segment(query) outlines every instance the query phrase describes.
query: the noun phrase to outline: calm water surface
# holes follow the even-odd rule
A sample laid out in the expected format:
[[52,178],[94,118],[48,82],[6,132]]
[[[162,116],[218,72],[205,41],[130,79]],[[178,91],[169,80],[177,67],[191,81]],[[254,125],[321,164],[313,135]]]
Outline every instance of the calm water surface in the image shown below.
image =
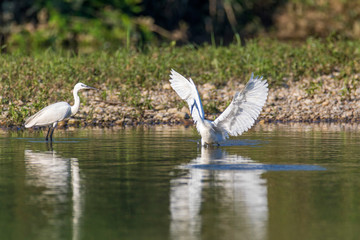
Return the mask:
[[322,130],[311,128],[300,130],[293,127],[260,127],[230,141],[224,146],[214,149],[200,149],[195,142],[199,139],[193,128],[173,127],[140,128],[117,130],[93,130],[55,131],[55,143],[51,147],[44,142],[42,132],[0,132],[0,239],[55,239],[187,239],[285,239],[360,239],[360,130]]

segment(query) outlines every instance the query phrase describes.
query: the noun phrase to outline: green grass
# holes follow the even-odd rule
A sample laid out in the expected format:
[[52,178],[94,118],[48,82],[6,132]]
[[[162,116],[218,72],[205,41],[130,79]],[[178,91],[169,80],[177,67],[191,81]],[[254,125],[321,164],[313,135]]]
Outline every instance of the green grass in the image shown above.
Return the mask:
[[[169,73],[172,68],[184,75],[193,78],[197,84],[208,82],[220,87],[228,81],[247,81],[252,71],[257,75],[262,75],[268,79],[271,87],[280,86],[291,80],[296,81],[305,77],[315,78],[324,74],[329,74],[335,71],[339,72],[337,78],[345,80],[355,73],[360,73],[360,41],[329,39],[322,40],[312,39],[300,43],[284,42],[268,39],[260,39],[247,42],[245,47],[234,44],[226,47],[220,46],[200,46],[188,45],[180,47],[169,45],[158,47],[149,47],[141,51],[121,49],[115,52],[96,52],[91,54],[75,56],[70,53],[47,51],[29,56],[18,53],[0,56],[0,106],[1,112],[8,111],[7,120],[0,114],[0,125],[21,125],[26,116],[53,102],[71,99],[71,90],[76,82],[80,81],[92,86],[99,87],[102,83],[111,89],[127,90],[125,94],[119,94],[119,101],[141,108],[151,108],[151,102],[140,103],[141,88],[160,88],[162,84],[168,80]],[[126,97],[132,100],[127,102]]]

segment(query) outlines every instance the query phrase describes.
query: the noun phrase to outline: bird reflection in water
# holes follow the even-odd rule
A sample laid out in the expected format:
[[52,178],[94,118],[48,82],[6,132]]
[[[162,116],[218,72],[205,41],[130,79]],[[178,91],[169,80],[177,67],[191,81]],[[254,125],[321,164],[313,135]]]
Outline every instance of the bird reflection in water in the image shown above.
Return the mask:
[[[64,228],[68,224],[63,216],[71,215],[72,239],[79,239],[79,222],[82,212],[82,202],[79,167],[77,158],[63,158],[54,151],[40,152],[42,151],[25,150],[26,182],[27,186],[36,190],[34,195],[30,200],[29,204],[34,205],[34,209],[38,209],[39,217],[44,219],[48,224],[48,228],[43,228],[44,232],[39,232],[39,240],[46,236],[49,239],[61,239]],[[69,206],[69,201],[73,202]],[[71,201],[68,197],[72,196]],[[72,209],[68,207],[72,205]]]
[[[205,220],[201,213],[202,207],[207,200],[210,194],[219,194],[215,196],[211,196],[212,201],[216,198],[215,208],[221,208],[217,211],[215,228],[224,229],[221,233],[222,239],[232,239],[235,237],[240,237],[244,239],[264,239],[266,235],[266,227],[268,219],[267,182],[261,175],[266,171],[261,169],[249,171],[219,170],[210,170],[195,168],[191,167],[196,165],[217,164],[246,164],[255,163],[250,158],[234,155],[230,155],[219,148],[212,149],[203,147],[201,150],[201,156],[193,160],[187,165],[180,167],[186,169],[186,174],[171,180],[170,207],[171,217],[170,234],[173,239],[202,239],[201,233],[210,217]],[[207,189],[220,189],[220,195],[219,191],[206,191]]]

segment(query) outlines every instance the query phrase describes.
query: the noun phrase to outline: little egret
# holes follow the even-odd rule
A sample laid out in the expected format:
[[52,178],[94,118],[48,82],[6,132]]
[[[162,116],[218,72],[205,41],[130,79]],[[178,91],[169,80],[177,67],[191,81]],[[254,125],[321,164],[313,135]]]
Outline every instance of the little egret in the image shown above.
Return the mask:
[[172,69],[171,71],[170,80],[171,86],[182,99],[187,101],[193,119],[197,129],[201,136],[201,143],[203,146],[217,144],[227,139],[229,135],[233,136],[237,136],[248,130],[252,126],[259,115],[262,108],[266,101],[268,93],[268,83],[261,77],[255,77],[252,75],[242,92],[236,92],[235,96],[230,104],[221,115],[213,121],[210,121],[204,118],[204,112],[200,97],[195,85],[191,78],[187,79]]
[[73,107],[66,102],[59,102],[49,105],[30,117],[25,121],[25,128],[29,128],[35,126],[49,126],[49,128],[45,139],[48,141],[50,135],[50,140],[52,143],[52,136],[55,129],[58,123],[59,122],[74,115],[78,112],[80,104],[80,99],[78,95],[78,91],[82,89],[97,89],[86,85],[82,83],[77,83],[73,89],[74,103]]

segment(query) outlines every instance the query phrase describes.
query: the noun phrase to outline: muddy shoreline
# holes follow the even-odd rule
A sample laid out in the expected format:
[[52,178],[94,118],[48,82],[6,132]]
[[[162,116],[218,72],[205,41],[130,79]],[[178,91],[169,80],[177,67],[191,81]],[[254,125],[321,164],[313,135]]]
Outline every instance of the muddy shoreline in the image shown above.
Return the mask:
[[[358,85],[360,74],[354,74],[350,79],[339,81],[336,74],[322,76],[316,79],[303,79],[299,81],[289,81],[287,85],[281,86],[270,86],[267,101],[257,121],[259,124],[266,123],[351,123],[360,122],[360,89]],[[60,123],[58,128],[77,127],[118,127],[144,125],[191,125],[192,123],[186,103],[179,98],[168,82],[164,81],[160,86],[150,90],[143,88],[141,98],[137,101],[142,104],[135,106],[131,104],[131,99],[127,102],[119,100],[120,89],[110,90],[101,85],[99,92],[90,91],[82,92],[82,102],[78,114],[71,118]],[[197,86],[203,103],[207,119],[214,119],[227,107],[236,91],[241,91],[245,85],[230,81],[225,87],[218,88],[208,83]],[[4,118],[0,119],[1,129],[23,129],[24,127],[11,124]],[[106,96],[105,101],[101,96],[105,90]]]

